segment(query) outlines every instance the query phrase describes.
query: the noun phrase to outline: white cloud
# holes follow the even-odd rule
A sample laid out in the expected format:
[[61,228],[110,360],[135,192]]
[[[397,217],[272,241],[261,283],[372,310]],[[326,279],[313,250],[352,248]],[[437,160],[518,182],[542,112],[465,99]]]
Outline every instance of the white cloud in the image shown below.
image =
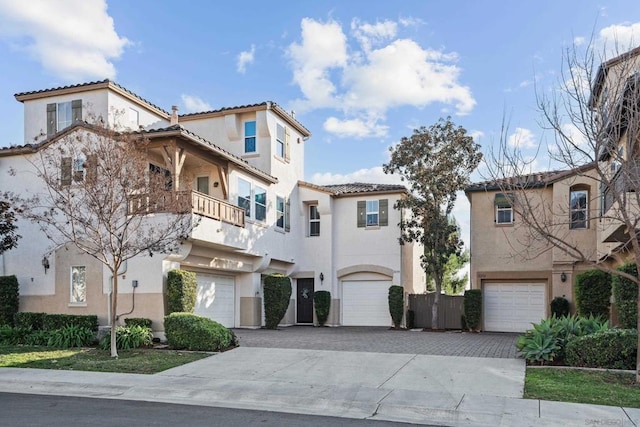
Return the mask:
[[322,173],[317,173],[312,176],[310,182],[319,185],[341,184],[358,182],[384,184],[397,184],[406,185],[406,183],[401,182],[399,175],[395,174],[392,175],[384,173],[382,166],[377,166],[377,167],[361,169],[350,173],[344,174]]
[[[303,98],[293,102],[296,111],[305,112],[321,108],[332,108],[341,112],[345,117],[337,118],[328,123],[329,129],[344,130],[344,126],[331,126],[342,123],[354,128],[363,123],[374,127],[374,131],[339,132],[338,136],[363,136],[378,135],[378,130],[384,130],[383,122],[389,109],[407,106],[421,108],[436,103],[455,107],[456,115],[468,114],[476,104],[470,89],[459,82],[461,70],[456,64],[458,54],[423,47],[413,40],[398,37],[398,22],[388,21],[371,24],[354,19],[351,24],[351,39],[346,36],[340,23],[332,20],[323,23],[306,17],[302,22],[302,40],[298,43],[293,43],[286,49],[293,72],[293,81],[301,90]],[[403,26],[411,24],[402,21]]]
[[605,53],[607,59],[617,56],[637,46],[640,41],[640,22],[636,22],[629,24],[618,24],[603,28],[598,34],[597,42]]
[[568,123],[561,126],[561,129],[564,134],[572,143],[572,145],[581,146],[586,146],[587,140],[583,132],[577,127],[573,124]]
[[47,0],[31,0],[27,2],[8,0],[0,0],[0,38],[21,50],[25,51],[41,64],[46,70],[63,79],[74,82],[90,79],[115,78],[116,70],[113,61],[119,58],[130,41],[116,33],[113,19],[108,15],[106,2],[102,0],[70,0],[62,2],[54,2]]
[[536,142],[534,134],[529,129],[517,127],[511,135],[509,136],[507,141],[509,146],[520,148],[534,148],[538,146]]
[[182,94],[181,99],[184,107],[187,113],[200,112],[208,111],[213,110],[212,106],[208,103],[200,98],[192,95]]
[[471,136],[474,140],[474,142],[479,143],[479,141],[484,137],[485,133],[479,130],[472,130],[468,132],[469,136]]
[[253,63],[254,61],[255,49],[255,45],[252,44],[249,51],[242,51],[237,57],[237,71],[243,75],[246,71],[246,66]]
[[579,36],[578,36],[574,38],[573,42],[575,46],[580,46],[584,44],[586,40],[585,37]]
[[359,119],[353,119],[341,120],[335,117],[329,117],[324,123],[323,127],[325,131],[340,137],[350,137],[361,138],[374,136],[379,137],[385,136],[389,127]]

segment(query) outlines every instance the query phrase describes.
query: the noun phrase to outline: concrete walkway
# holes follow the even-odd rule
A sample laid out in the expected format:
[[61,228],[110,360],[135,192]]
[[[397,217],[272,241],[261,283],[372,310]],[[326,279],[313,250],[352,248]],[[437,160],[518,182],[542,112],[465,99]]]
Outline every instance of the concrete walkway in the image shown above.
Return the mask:
[[280,349],[240,347],[236,349],[154,375],[122,374],[7,368],[0,369],[0,392],[47,394],[148,401],[273,411],[454,426],[640,425],[640,410],[521,399],[524,380],[524,361],[517,359],[469,358],[406,354]]

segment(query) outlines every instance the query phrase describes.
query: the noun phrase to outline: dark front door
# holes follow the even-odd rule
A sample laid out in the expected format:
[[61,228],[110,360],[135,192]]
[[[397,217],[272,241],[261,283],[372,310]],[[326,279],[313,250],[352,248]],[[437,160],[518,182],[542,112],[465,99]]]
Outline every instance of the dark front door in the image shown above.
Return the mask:
[[314,283],[314,278],[308,279],[297,279],[297,323],[313,323],[313,305]]

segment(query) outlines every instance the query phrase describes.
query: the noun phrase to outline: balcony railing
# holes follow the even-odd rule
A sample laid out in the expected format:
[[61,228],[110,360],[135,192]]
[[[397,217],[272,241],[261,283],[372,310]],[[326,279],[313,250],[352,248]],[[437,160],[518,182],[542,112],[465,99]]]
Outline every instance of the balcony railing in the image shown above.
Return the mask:
[[148,195],[142,195],[132,198],[129,203],[129,214],[140,214],[164,212],[191,212],[240,227],[244,227],[245,223],[245,211],[244,209],[202,193],[193,190],[185,191],[168,192],[152,201]]

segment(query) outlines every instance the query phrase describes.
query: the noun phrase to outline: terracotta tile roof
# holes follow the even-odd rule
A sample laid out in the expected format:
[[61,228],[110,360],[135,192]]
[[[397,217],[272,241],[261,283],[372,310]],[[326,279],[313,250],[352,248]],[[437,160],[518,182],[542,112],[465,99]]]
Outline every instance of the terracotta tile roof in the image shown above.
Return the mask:
[[79,89],[88,88],[92,86],[105,87],[105,88],[111,86],[121,90],[122,91],[141,102],[150,106],[162,112],[168,116],[171,114],[168,112],[138,95],[126,88],[109,79],[105,79],[105,80],[89,82],[72,85],[63,86],[33,91],[16,93],[14,96],[17,100],[22,101],[21,98],[29,97],[35,95],[46,94],[50,92],[61,91],[72,89]]
[[408,190],[403,185],[383,184],[361,183],[349,183],[345,184],[325,185],[319,187],[327,189],[336,195],[360,193],[391,192],[405,192]]
[[231,107],[223,107],[218,109],[192,113],[180,114],[178,118],[187,118],[202,115],[215,113],[229,111],[227,110],[247,109],[271,105],[276,105],[275,103],[268,101],[259,103],[242,105]]

